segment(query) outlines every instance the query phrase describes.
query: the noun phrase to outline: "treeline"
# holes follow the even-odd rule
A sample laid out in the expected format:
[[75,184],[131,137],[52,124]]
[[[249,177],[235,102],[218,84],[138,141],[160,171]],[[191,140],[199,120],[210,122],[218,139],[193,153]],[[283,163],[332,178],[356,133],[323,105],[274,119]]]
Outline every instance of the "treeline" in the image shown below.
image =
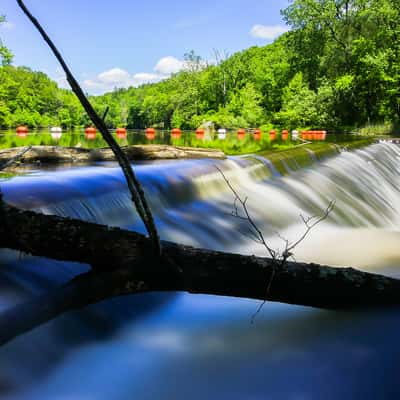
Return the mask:
[[66,127],[71,127],[81,125],[86,121],[83,110],[79,102],[75,96],[71,91],[58,88],[57,84],[41,72],[34,72],[25,67],[15,67],[8,65],[0,68],[0,127],[4,128],[13,127],[20,125],[26,125],[30,127],[41,127],[59,125]]
[[[143,128],[147,126],[193,128],[209,121],[226,128],[247,127],[323,128],[332,129],[354,128],[375,123],[399,123],[400,117],[400,2],[396,0],[295,0],[281,13],[291,30],[267,46],[250,48],[225,59],[218,57],[217,64],[207,65],[192,53],[188,55],[185,69],[164,81],[135,88],[122,89],[90,99],[99,111],[110,107],[106,122],[111,127]],[[86,124],[87,120],[70,92],[58,89],[44,74],[33,73],[25,69],[6,66],[0,70],[0,126],[9,126],[22,123],[35,126],[58,123],[65,126]]]

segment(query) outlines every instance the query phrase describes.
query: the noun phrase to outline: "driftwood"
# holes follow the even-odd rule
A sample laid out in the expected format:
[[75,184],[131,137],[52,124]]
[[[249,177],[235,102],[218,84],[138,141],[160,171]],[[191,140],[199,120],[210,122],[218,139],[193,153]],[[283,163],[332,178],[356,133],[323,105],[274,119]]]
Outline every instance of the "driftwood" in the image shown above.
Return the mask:
[[[349,268],[336,268],[314,264],[287,262],[276,269],[276,261],[271,259],[212,251],[162,241],[163,257],[158,257],[149,239],[137,233],[81,221],[20,210],[1,202],[0,219],[0,246],[54,259],[84,263],[91,265],[91,272],[81,276],[55,291],[0,314],[0,345],[68,310],[79,308],[110,297],[147,291],[180,291],[257,299],[331,309],[346,309],[358,307],[400,304],[400,281],[394,279]],[[267,292],[267,285],[274,273],[273,282]],[[171,268],[171,262],[179,266],[179,270]]]
[[[19,148],[21,147],[0,150],[0,165],[8,166],[17,161],[23,164],[32,164],[41,163],[45,164],[80,163],[86,163],[101,161],[116,161],[114,153],[109,148],[91,149],[71,147],[51,146],[31,146],[28,148]],[[120,147],[130,161],[141,160],[174,159],[207,158],[222,159],[226,158],[225,154],[219,150],[163,145],[135,145],[131,146]]]

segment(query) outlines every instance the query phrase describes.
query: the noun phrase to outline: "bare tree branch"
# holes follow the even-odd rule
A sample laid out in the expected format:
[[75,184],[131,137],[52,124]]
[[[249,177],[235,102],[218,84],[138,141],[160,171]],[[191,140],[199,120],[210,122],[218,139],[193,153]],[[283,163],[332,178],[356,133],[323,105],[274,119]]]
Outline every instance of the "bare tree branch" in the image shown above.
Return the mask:
[[[310,218],[305,219],[302,215],[300,216],[306,226],[306,230],[298,240],[288,246],[286,250],[287,252],[291,252],[298,244],[304,240],[309,233],[315,226],[321,222],[326,219],[333,209],[337,201],[333,200],[329,202],[329,204],[324,213],[321,217],[314,216],[308,217]],[[310,224],[311,221],[316,218],[318,219],[314,222]]]
[[276,251],[269,247],[264,238],[263,234],[254,221],[250,215],[247,206],[247,197],[243,200],[240,196],[227,178],[224,173],[219,167],[215,165],[215,167],[221,174],[226,183],[232,192],[234,194],[235,198],[234,202],[235,212],[234,216],[241,218],[238,212],[237,202],[239,202],[243,209],[245,213],[245,219],[247,220],[251,227],[256,233],[256,235],[259,239],[261,243],[267,250],[272,259],[276,259]]
[[68,81],[73,91],[78,98],[90,118],[101,133],[103,137],[114,153],[116,158],[124,173],[128,186],[130,192],[137,211],[145,226],[155,248],[158,254],[161,254],[161,247],[159,237],[149,205],[147,201],[143,190],[130,164],[128,159],[108,130],[102,118],[97,114],[92,106],[58,50],[38,21],[29,11],[22,0],[17,0],[18,5],[37,29],[54,54],[64,70]]
[[[247,205],[248,197],[242,199],[223,172],[217,165],[216,168],[221,174],[227,185],[234,195],[234,199],[232,215],[234,217],[248,222],[250,235],[240,232],[245,236],[254,241],[264,246],[267,250],[272,259],[272,271],[267,285],[265,299],[259,306],[256,311],[252,316],[251,323],[254,323],[255,319],[267,301],[276,272],[276,269],[282,269],[285,265],[288,259],[293,256],[292,250],[305,239],[313,227],[328,217],[335,204],[335,200],[330,202],[324,214],[320,217],[316,216],[311,216],[305,219],[301,214],[300,216],[307,229],[298,240],[291,244],[290,244],[288,239],[284,238],[277,232],[278,237],[285,242],[285,247],[283,251],[272,249],[267,243],[262,232],[252,218],[249,212]],[[238,203],[240,204],[245,214],[244,217],[239,214]],[[312,221],[316,219],[313,223]]]
[[[163,241],[163,258],[156,257],[151,241],[144,236],[136,233],[77,220],[20,210],[3,202],[0,209],[0,246],[58,260],[73,261],[92,265],[92,271],[44,295],[0,314],[0,344],[11,340],[16,336],[50,320],[67,311],[79,308],[98,301],[116,296],[146,291],[186,291],[193,294],[197,293],[248,298],[331,309],[348,309],[359,307],[400,304],[400,280],[346,268],[335,268],[313,264],[286,262],[281,268],[276,268],[276,260],[252,256],[246,256],[195,248]],[[174,274],[172,270],[164,267],[167,259],[172,260],[183,270],[183,274]],[[157,271],[146,267],[152,263],[159,265]],[[265,283],[274,281],[270,284],[267,292]]]
[[105,121],[105,120],[108,114],[109,110],[109,106],[107,106],[103,114],[102,119],[104,123]]
[[26,147],[20,152],[12,158],[0,166],[0,171],[5,169],[9,167],[15,163],[29,151],[32,147],[33,146],[30,146]]

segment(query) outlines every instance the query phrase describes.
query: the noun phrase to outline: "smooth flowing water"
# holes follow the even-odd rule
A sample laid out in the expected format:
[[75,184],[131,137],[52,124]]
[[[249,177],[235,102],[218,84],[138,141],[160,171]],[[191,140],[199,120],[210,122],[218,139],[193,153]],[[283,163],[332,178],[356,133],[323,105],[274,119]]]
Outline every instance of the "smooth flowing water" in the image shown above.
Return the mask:
[[[280,304],[267,303],[252,325],[251,318],[260,303],[252,300],[197,295],[156,293],[110,300],[63,316],[0,348],[0,394],[9,399],[267,399],[367,399],[398,398],[400,394],[398,382],[400,351],[397,344],[400,327],[397,308],[354,312],[333,312]],[[377,144],[361,150],[341,154],[322,163],[281,177],[268,160],[252,156],[231,158],[224,161],[206,160],[163,162],[136,165],[136,170],[151,203],[162,238],[206,248],[249,254],[265,255],[265,250],[249,239],[246,223],[231,216],[234,198],[216,166],[223,170],[226,177],[241,195],[248,197],[249,211],[271,245],[277,248],[285,245],[280,236],[294,241],[305,229],[300,216],[322,214],[331,200],[336,200],[336,208],[295,250],[296,259],[338,265],[350,265],[393,276],[400,275],[398,247],[400,236],[400,148],[392,144]],[[143,231],[131,204],[120,169],[111,164],[52,171],[37,171],[0,183],[6,201],[24,208]],[[66,281],[87,267],[37,258],[2,250],[0,254],[0,308],[5,309],[33,294],[41,293]]]

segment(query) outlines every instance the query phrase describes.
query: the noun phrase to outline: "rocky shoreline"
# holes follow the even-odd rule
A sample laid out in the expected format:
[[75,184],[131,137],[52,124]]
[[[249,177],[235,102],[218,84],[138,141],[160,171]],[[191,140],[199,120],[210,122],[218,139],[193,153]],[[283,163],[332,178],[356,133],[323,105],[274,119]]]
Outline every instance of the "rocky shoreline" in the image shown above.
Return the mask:
[[[22,153],[24,153],[18,160],[13,168],[24,165],[39,164],[70,164],[87,163],[105,161],[115,161],[115,157],[110,148],[90,149],[72,147],[50,146],[31,146],[30,148],[18,147],[0,150],[0,166],[5,164]],[[136,145],[121,147],[126,154],[131,161],[143,160],[160,160],[183,159],[214,158],[212,159],[225,159],[226,155],[222,151],[215,149],[196,148],[165,145]]]

